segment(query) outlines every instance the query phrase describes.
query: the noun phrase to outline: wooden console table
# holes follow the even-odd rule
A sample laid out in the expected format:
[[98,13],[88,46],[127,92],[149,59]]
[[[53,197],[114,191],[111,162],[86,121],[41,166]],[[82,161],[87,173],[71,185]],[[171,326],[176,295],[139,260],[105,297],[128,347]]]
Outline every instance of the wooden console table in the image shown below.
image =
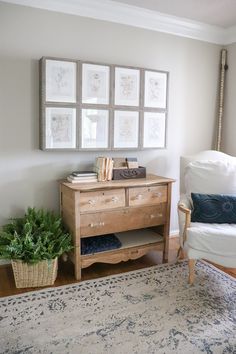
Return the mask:
[[[168,261],[169,239],[169,229],[171,194],[172,179],[153,175],[149,175],[145,178],[121,180],[117,181],[90,183],[83,183],[74,184],[67,182],[61,182],[60,187],[61,201],[60,206],[63,220],[73,235],[74,249],[72,260],[75,266],[75,276],[77,280],[81,279],[81,269],[87,267],[96,262],[113,263],[139,258],[151,250],[163,250],[163,261]],[[122,247],[114,250],[85,255],[81,255],[81,238],[108,234],[115,233],[120,239],[122,243]],[[130,230],[138,230],[134,231],[126,232]]]

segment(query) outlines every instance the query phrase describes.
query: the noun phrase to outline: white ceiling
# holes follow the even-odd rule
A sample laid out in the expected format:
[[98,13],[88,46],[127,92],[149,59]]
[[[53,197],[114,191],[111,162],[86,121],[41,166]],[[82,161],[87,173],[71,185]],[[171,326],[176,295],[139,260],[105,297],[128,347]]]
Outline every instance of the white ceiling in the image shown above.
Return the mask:
[[4,2],[27,6],[75,15],[132,26],[194,39],[224,45],[236,43],[236,0],[117,0],[19,0],[3,0]]
[[179,17],[197,21],[207,24],[218,26],[225,28],[230,27],[236,25],[236,0],[117,0],[110,0],[113,1],[118,2],[151,10]]

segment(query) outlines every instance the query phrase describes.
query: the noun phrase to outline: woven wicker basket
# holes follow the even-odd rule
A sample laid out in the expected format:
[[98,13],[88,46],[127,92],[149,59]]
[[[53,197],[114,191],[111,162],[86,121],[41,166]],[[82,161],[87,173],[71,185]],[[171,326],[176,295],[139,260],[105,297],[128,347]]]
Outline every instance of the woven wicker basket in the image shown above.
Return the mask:
[[34,287],[38,287],[50,285],[54,284],[55,280],[57,276],[58,262],[58,258],[52,260],[43,260],[38,263],[34,264],[25,263],[20,260],[12,261],[12,265],[16,286],[18,288]]

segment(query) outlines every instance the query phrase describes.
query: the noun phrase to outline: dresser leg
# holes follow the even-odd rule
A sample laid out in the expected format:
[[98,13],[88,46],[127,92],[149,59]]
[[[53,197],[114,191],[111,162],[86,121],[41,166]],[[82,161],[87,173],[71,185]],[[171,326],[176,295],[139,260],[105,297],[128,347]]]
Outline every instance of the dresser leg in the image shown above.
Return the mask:
[[168,255],[165,255],[165,253],[163,250],[163,254],[162,263],[168,263]]
[[166,235],[164,244],[163,257],[163,263],[168,263],[169,253],[169,236],[168,238]]
[[75,264],[74,262],[75,268],[75,276],[76,280],[81,280],[81,251],[79,246],[75,247],[75,260],[74,258]]
[[75,266],[75,276],[76,280],[81,280],[81,268],[77,266]]

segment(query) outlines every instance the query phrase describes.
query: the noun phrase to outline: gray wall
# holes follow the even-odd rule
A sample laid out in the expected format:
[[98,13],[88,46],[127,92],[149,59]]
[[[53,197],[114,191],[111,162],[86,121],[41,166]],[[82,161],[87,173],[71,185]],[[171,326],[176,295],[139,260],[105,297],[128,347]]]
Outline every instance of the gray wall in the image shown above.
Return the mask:
[[39,94],[38,83],[38,60],[43,56],[65,57],[86,60],[143,67],[170,71],[168,133],[167,149],[122,153],[107,153],[108,156],[137,156],[141,165],[145,165],[150,172],[177,179],[173,191],[171,230],[178,229],[176,207],[179,196],[179,155],[191,154],[211,147],[214,132],[219,53],[220,47],[212,44],[132,27],[36,9],[0,3],[0,152],[0,225],[6,222],[9,217],[21,215],[26,206],[46,207],[58,210],[59,201],[57,180],[67,175],[71,170],[89,167],[100,153],[78,152],[63,153],[59,152],[43,152],[39,150],[38,132],[39,128],[38,99]]

